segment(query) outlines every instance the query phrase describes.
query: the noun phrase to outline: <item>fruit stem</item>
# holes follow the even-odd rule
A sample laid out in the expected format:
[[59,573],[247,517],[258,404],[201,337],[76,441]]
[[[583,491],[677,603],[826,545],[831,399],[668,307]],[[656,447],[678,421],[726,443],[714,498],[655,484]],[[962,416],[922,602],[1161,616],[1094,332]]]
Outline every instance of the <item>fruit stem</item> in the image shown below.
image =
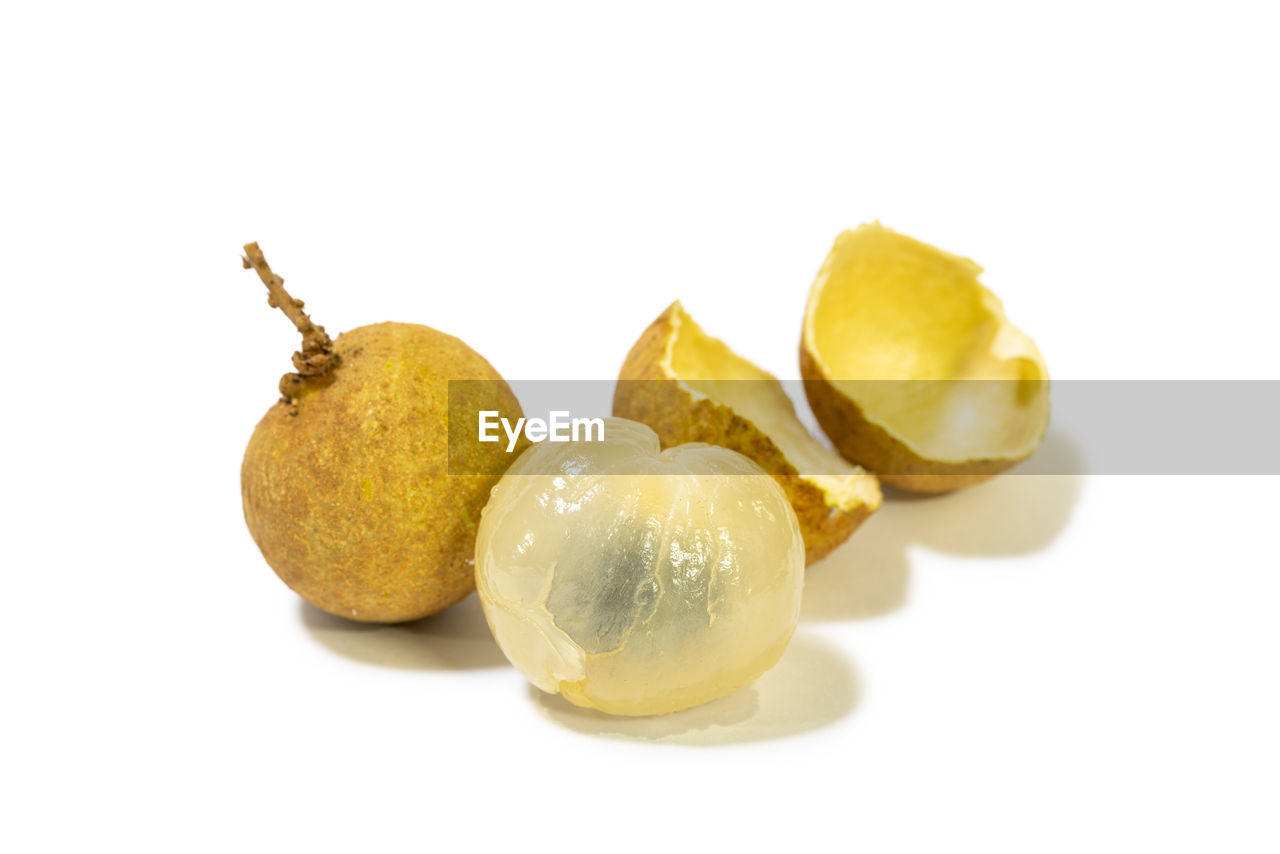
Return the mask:
[[339,360],[332,343],[323,326],[315,325],[303,310],[304,302],[291,296],[284,288],[284,279],[271,270],[257,241],[244,245],[243,268],[255,270],[269,291],[268,304],[273,307],[280,308],[292,322],[303,338],[302,350],[293,354],[292,359],[296,372],[282,376],[279,386],[283,399],[290,404],[295,402],[303,384],[307,378],[322,377],[336,367]]

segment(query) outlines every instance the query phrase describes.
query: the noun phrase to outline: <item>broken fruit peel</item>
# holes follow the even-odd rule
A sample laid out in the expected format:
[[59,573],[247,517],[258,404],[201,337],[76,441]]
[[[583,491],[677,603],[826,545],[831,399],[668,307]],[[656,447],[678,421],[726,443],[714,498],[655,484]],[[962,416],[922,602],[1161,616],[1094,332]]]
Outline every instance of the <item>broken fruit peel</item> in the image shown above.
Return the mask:
[[775,377],[733,352],[725,343],[706,334],[677,301],[670,306],[646,329],[628,355],[621,370],[613,404],[613,415],[645,423],[656,431],[664,448],[695,441],[714,444],[745,454],[778,480],[797,514],[804,539],[807,564],[820,559],[846,539],[882,503],[877,479],[816,440],[798,419],[792,403]]
[[819,424],[844,456],[878,474],[885,483],[913,491],[941,492],[980,482],[1011,467],[1034,453],[1048,427],[1049,383],[1046,365],[1033,341],[1006,319],[1000,300],[977,280],[981,269],[974,263],[894,232],[876,223],[840,234],[809,291],[799,357],[807,396]]

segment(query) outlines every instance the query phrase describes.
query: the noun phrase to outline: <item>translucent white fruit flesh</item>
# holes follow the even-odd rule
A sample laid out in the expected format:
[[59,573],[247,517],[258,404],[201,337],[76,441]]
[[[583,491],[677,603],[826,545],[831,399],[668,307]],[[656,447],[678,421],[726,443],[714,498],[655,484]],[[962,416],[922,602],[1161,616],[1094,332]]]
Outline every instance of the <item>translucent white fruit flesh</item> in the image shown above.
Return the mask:
[[499,483],[483,513],[477,540],[476,583],[490,628],[507,657],[535,686],[581,705],[616,714],[661,714],[706,702],[741,689],[778,661],[796,628],[803,580],[804,547],[796,516],[779,484],[744,456],[723,448],[691,443],[661,451],[656,433],[637,422],[606,418],[604,442],[542,443],[526,451]]

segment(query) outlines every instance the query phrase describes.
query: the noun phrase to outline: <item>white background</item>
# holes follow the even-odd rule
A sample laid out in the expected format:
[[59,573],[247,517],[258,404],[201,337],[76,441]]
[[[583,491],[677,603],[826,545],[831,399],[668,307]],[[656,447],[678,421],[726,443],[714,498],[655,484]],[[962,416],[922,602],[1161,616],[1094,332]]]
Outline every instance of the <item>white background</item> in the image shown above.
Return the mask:
[[612,378],[633,338],[677,296],[706,328],[775,373],[792,378],[804,294],[834,235],[869,219],[978,260],[1015,321],[1037,339],[1056,378],[1276,378],[1280,204],[1277,24],[1273,4],[843,4],[839,7],[662,5],[258,4],[8,3],[0,14],[0,251],[4,300],[4,485],[0,846],[8,850],[369,850],[386,844],[437,851],[836,847],[864,851],[1275,851],[1280,844],[1277,503],[1275,478],[1008,477],[949,498],[890,502],[840,551],[810,570],[801,630],[782,664],[740,695],[684,715],[638,722],[594,718],[534,694],[494,647],[473,598],[436,619],[398,628],[357,627],[305,608],[265,565],[243,526],[238,458],[297,342],[237,253],[253,239],[330,332],[387,319],[425,323],[461,336],[511,379]]

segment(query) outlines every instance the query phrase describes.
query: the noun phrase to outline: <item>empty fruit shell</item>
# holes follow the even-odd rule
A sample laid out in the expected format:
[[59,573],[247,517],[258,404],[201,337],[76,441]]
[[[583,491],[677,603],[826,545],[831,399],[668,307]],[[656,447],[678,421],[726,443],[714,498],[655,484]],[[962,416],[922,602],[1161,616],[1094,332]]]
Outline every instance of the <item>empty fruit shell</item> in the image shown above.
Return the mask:
[[677,301],[665,310],[641,336],[628,355],[621,370],[613,404],[613,415],[645,423],[657,432],[664,448],[697,441],[722,446],[746,455],[779,481],[798,516],[805,544],[807,564],[820,559],[846,539],[881,504],[881,492],[874,476],[851,464],[814,438],[798,419],[793,404],[775,377],[733,352],[725,343],[706,334]]
[[840,234],[810,290],[803,326],[800,358],[807,396],[818,422],[843,454],[894,486],[919,492],[942,492],[985,480],[1032,455],[1043,437],[1049,418],[1049,381],[1045,363],[1033,341],[1006,319],[1000,300],[977,280],[982,269],[975,263],[894,232],[876,223]]

